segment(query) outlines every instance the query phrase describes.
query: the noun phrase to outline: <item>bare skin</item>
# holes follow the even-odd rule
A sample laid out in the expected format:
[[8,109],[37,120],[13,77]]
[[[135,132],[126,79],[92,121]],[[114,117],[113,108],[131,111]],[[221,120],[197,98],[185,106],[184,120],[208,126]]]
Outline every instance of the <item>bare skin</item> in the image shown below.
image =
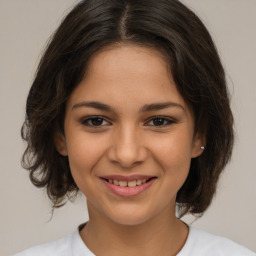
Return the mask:
[[184,245],[188,235],[188,229],[185,224],[173,217],[172,211],[174,210],[169,207],[161,214],[156,216],[148,222],[133,226],[118,225],[110,220],[105,220],[101,215],[94,212],[90,214],[90,220],[81,231],[80,234],[87,247],[96,255],[103,256],[125,256],[130,255],[137,256],[153,256],[157,255],[168,256],[174,256],[181,250]]
[[[82,239],[91,251],[98,256],[105,255],[131,255],[135,256],[154,255],[176,255],[182,248],[188,235],[188,227],[175,217],[176,194],[186,180],[189,170],[191,158],[199,156],[202,152],[200,148],[203,143],[203,138],[199,134],[194,134],[194,120],[193,115],[176,88],[175,84],[163,57],[157,50],[131,45],[118,45],[103,50],[92,57],[84,78],[71,95],[67,104],[64,128],[65,135],[60,134],[56,135],[56,143],[59,153],[68,157],[72,175],[77,185],[87,198],[89,217],[89,222],[80,232]],[[136,194],[132,194],[133,188],[124,189],[128,194],[124,195],[120,189],[122,178],[131,181],[134,176],[140,177],[145,176],[150,177],[151,183],[136,186],[143,187],[142,191]],[[116,188],[109,176],[116,176],[121,177]],[[142,182],[139,178],[135,182]]]

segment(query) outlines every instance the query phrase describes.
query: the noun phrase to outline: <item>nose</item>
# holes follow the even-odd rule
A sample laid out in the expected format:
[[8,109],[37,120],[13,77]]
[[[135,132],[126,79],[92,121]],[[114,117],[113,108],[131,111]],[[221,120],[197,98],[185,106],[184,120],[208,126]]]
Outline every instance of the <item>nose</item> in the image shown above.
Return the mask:
[[135,130],[137,129],[128,128],[126,127],[125,129],[121,129],[113,136],[113,140],[111,145],[108,151],[108,158],[110,161],[118,164],[124,168],[130,168],[134,166],[142,163],[146,160],[148,156],[148,152],[146,148],[140,135]]

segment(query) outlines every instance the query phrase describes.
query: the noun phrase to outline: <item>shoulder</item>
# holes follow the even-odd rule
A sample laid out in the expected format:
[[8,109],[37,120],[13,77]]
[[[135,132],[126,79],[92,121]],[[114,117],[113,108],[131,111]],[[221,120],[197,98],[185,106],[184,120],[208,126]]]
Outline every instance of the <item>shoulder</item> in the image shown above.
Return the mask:
[[73,255],[70,253],[71,247],[71,246],[74,234],[70,234],[72,235],[69,235],[60,239],[43,244],[32,247],[14,255],[12,256],[38,256],[47,255],[52,256],[50,255],[58,256],[62,255],[60,256]]
[[93,255],[86,246],[83,242],[79,234],[78,229],[77,231],[69,235],[57,240],[51,242],[36,246],[32,247],[14,255],[12,256],[46,256],[44,255],[51,256],[69,256],[76,255],[93,256]]
[[228,255],[237,256],[256,256],[256,253],[255,253],[244,247],[226,238],[214,235],[194,228],[190,228],[190,232],[187,241],[185,245],[181,251],[177,256],[205,256],[205,255],[210,256],[224,256]]
[[51,242],[36,246],[32,247],[14,255],[12,256],[67,256],[74,256],[78,255],[89,256],[94,256],[94,254],[87,248],[85,244],[82,240],[79,234],[78,228],[75,232],[69,235],[57,240]]

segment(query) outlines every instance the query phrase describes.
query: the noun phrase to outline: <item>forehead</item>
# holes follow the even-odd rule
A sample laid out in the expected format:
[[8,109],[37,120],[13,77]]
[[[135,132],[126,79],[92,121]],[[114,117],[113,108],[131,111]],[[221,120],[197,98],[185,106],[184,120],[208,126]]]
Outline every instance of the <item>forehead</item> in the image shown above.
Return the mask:
[[156,49],[152,47],[145,47],[137,45],[131,44],[113,44],[102,49],[93,55],[88,64],[86,71],[86,76],[91,75],[95,72],[100,71],[102,74],[111,76],[126,73],[127,75],[134,74],[142,75],[149,72],[160,73],[160,72],[171,80],[172,80],[172,74],[168,68],[168,64],[165,57],[161,52]]
[[183,99],[177,90],[171,72],[165,59],[162,53],[153,48],[130,45],[113,45],[98,52],[90,59],[83,79],[74,91],[70,99],[72,101],[86,100],[97,101],[107,101],[120,106],[132,101],[134,105],[145,104],[155,102],[173,101],[185,106]]

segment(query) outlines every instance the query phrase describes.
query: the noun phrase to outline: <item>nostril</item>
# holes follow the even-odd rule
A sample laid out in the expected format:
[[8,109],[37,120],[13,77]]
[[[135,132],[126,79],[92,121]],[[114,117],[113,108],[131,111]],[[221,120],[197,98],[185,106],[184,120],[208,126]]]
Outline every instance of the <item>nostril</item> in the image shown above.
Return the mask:
[[142,163],[147,159],[148,153],[146,149],[144,147],[140,146],[128,145],[126,144],[121,146],[116,145],[108,149],[107,154],[109,160],[114,163],[118,163],[120,165],[125,168],[130,168],[134,166]]

